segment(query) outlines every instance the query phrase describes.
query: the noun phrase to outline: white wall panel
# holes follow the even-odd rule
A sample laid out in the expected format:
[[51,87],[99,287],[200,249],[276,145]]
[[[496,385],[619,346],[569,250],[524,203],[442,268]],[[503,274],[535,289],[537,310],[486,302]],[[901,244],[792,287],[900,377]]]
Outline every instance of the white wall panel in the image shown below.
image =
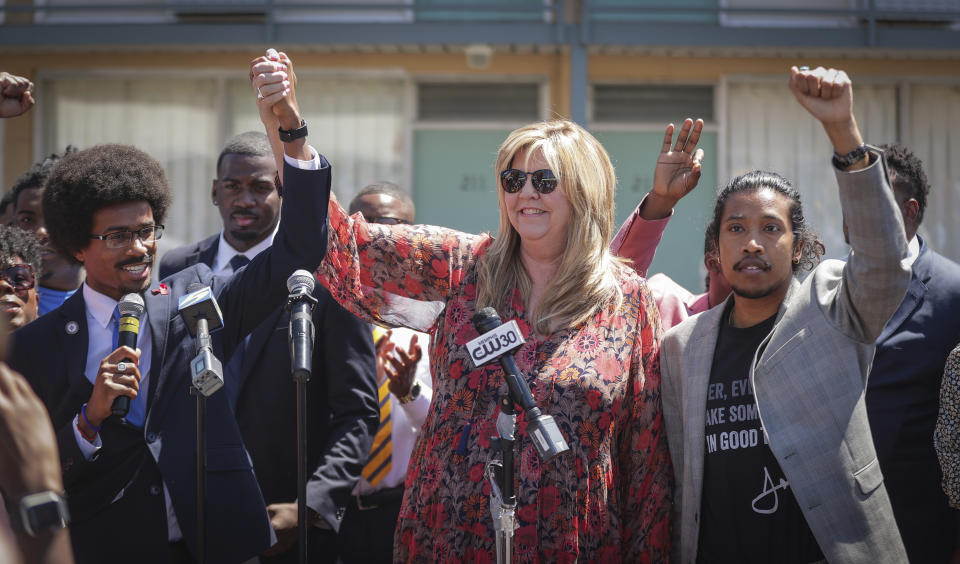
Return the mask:
[[911,88],[909,128],[905,133],[905,142],[923,162],[931,189],[924,218],[920,232],[937,251],[954,260],[960,260],[960,228],[957,224],[957,217],[960,210],[960,85],[935,85],[913,84]]

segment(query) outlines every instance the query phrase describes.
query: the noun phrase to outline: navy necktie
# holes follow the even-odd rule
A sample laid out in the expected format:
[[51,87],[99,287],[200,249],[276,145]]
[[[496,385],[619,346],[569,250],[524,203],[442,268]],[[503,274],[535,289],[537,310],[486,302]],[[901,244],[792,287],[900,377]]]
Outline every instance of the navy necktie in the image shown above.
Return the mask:
[[247,265],[251,260],[245,256],[241,254],[235,254],[229,262],[232,268],[233,272],[237,272],[241,268]]
[[[226,366],[224,375],[227,382],[239,381],[242,370],[242,365],[246,347],[249,340],[249,335],[239,343],[233,355]],[[249,263],[250,259],[241,254],[236,254],[229,261],[234,273]]]

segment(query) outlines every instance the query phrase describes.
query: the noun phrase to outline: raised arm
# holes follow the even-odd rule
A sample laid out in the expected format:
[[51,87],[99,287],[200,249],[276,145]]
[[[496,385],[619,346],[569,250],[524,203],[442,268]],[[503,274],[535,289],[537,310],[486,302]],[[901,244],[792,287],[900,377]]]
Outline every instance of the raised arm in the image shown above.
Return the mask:
[[[452,291],[458,288],[465,274],[491,239],[487,236],[474,236],[439,227],[368,224],[359,213],[351,218],[332,196],[329,205],[329,242],[326,259],[317,270],[318,279],[345,308],[365,320],[383,325],[404,326],[423,331],[431,327]],[[300,110],[295,97],[296,78],[291,60],[284,54],[269,50],[265,56],[255,59],[251,64],[251,78],[262,120],[279,163],[281,144],[285,157],[305,160],[298,148],[279,142],[278,126],[287,130],[300,120]],[[267,111],[267,104],[274,104],[274,109]],[[286,187],[288,180],[285,176],[282,180]],[[285,173],[290,174],[289,162]]]
[[702,120],[685,119],[675,144],[673,138],[675,127],[672,123],[667,126],[661,151],[658,156],[653,187],[640,203],[615,236],[611,245],[611,252],[622,258],[629,259],[639,275],[646,277],[648,269],[653,260],[656,250],[676,203],[696,187],[700,177],[704,152],[696,147],[704,125]]
[[[286,281],[295,270],[302,268],[313,270],[320,264],[326,251],[327,229],[326,213],[331,183],[331,169],[328,162],[308,144],[306,134],[282,144],[284,152],[278,159],[286,181],[283,187],[279,227],[272,246],[258,255],[238,274],[225,279],[218,277],[215,281],[218,302],[229,321],[223,328],[224,355],[229,358],[234,347],[277,307],[281,305],[287,294]],[[282,127],[297,129],[302,121],[292,85],[279,73],[257,72],[259,63],[255,60],[251,65],[251,75],[262,96],[257,102],[261,109],[266,108]]]
[[833,147],[835,173],[838,181],[840,201],[852,251],[844,269],[842,282],[827,309],[844,332],[865,343],[873,343],[891,315],[896,311],[910,281],[910,270],[901,263],[907,245],[902,218],[890,186],[882,153],[865,147],[853,113],[853,97],[851,80],[844,71],[820,67],[810,70],[793,67],[791,71],[790,87],[798,102],[821,123]]

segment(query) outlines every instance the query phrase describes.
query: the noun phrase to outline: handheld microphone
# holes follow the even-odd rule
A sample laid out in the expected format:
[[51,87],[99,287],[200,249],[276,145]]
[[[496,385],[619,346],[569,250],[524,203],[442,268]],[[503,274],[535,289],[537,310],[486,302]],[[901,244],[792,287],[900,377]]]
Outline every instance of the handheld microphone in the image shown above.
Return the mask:
[[309,379],[312,369],[312,353],[314,341],[314,327],[312,319],[313,307],[318,301],[312,295],[315,285],[314,275],[305,270],[301,269],[294,272],[287,280],[287,287],[289,295],[286,307],[290,312],[289,331],[288,336],[289,340],[292,374],[295,380],[303,379],[304,382]]
[[[143,299],[138,293],[130,293],[123,296],[118,304],[118,308],[120,317],[118,327],[118,347],[127,346],[135,350],[139,331],[140,319],[145,307]],[[111,414],[122,418],[128,415],[130,404],[130,398],[126,396],[117,396],[111,406]],[[131,362],[131,358],[125,358],[122,362]]]
[[542,461],[546,461],[570,449],[553,417],[542,413],[535,403],[527,383],[520,372],[513,357],[513,351],[523,345],[524,341],[515,320],[503,325],[497,313],[492,307],[487,307],[474,314],[472,320],[476,328],[482,335],[467,343],[468,351],[477,367],[496,359],[500,362],[512,401],[524,411],[528,422],[527,429]]
[[224,385],[222,363],[214,356],[210,332],[223,327],[223,316],[210,287],[194,282],[187,289],[188,293],[179,299],[178,310],[185,323],[190,334],[197,338],[196,355],[191,362],[191,373],[193,386],[202,394],[208,397],[218,390]]

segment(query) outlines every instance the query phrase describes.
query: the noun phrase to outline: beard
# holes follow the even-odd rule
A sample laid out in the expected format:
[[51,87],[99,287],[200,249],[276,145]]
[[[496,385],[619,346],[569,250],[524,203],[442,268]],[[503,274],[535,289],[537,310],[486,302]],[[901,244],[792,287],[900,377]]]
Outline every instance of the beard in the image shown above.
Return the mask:
[[779,285],[772,285],[766,288],[752,289],[746,289],[732,285],[731,288],[735,295],[747,299],[757,299],[764,298],[774,293],[779,287]]
[[785,278],[771,282],[768,286],[760,287],[746,288],[740,285],[731,283],[731,289],[735,296],[741,297],[747,299],[758,299],[765,298],[781,290],[785,293],[789,287],[793,277],[792,275]]
[[239,241],[250,242],[255,242],[265,237],[264,232],[260,231],[232,230],[229,232],[233,238]]
[[150,275],[146,279],[136,286],[131,285],[129,286],[124,285],[120,287],[120,289],[124,295],[132,293],[143,295],[150,285],[152,281],[152,269]]
[[152,254],[142,256],[130,259],[122,262],[117,265],[118,269],[130,264],[134,264],[145,261],[148,265],[148,274],[144,280],[137,282],[130,283],[129,285],[120,285],[120,289],[124,295],[130,293],[143,294],[150,285],[152,281],[152,277],[154,273],[153,268],[156,263],[155,258]]

